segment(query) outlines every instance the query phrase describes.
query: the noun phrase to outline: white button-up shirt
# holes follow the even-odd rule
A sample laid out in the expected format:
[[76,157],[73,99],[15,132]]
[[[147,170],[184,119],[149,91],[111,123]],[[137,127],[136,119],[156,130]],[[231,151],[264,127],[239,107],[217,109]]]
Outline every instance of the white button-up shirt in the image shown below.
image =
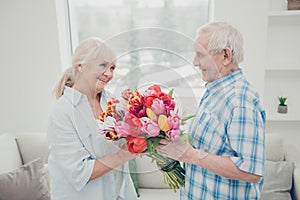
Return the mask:
[[[50,153],[48,162],[51,181],[51,200],[80,200],[84,199],[93,200],[114,200],[120,197],[123,199],[133,200],[137,199],[133,184],[130,177],[127,163],[117,169],[113,170],[98,178],[92,181],[88,181],[92,173],[94,165],[95,159],[100,158],[117,150],[118,146],[112,145],[110,141],[105,140],[103,136],[98,133],[98,126],[87,98],[86,96],[73,88],[65,87],[63,96],[59,98],[49,118],[49,122],[47,132],[47,136],[50,147]],[[101,97],[101,106],[105,111],[107,100],[111,97],[103,90]],[[121,176],[121,180],[117,182],[115,178]]]

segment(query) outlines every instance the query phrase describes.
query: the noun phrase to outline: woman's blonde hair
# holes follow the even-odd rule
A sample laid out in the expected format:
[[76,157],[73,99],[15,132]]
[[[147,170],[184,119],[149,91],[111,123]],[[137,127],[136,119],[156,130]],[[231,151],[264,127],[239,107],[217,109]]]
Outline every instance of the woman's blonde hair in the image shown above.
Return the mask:
[[74,78],[73,71],[73,67],[68,67],[64,72],[62,76],[58,82],[54,89],[54,95],[56,98],[57,99],[61,96],[63,95],[64,88],[65,86],[72,87],[74,84]]
[[76,49],[72,57],[72,65],[70,68],[66,69],[62,76],[59,80],[55,88],[54,89],[54,94],[57,99],[61,96],[63,95],[65,85],[66,86],[71,87],[73,86],[75,82],[75,78],[78,72],[78,68],[77,67],[79,64],[84,65],[89,63],[90,61],[95,60],[100,60],[101,62],[105,61],[111,63],[115,63],[115,57],[111,49],[103,42],[99,39],[94,37],[92,37],[80,42],[80,43]]

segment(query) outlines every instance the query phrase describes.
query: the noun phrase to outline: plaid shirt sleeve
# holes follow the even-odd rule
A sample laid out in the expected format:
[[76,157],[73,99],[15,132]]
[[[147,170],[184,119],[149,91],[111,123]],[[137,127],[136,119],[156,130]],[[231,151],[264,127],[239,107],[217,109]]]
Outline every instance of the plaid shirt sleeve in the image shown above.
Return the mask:
[[259,110],[247,107],[235,107],[232,112],[231,120],[229,123],[227,128],[229,141],[232,149],[235,155],[230,157],[237,167],[242,170],[246,172],[254,174],[263,176],[264,170],[265,149],[264,138],[264,113],[260,112]]

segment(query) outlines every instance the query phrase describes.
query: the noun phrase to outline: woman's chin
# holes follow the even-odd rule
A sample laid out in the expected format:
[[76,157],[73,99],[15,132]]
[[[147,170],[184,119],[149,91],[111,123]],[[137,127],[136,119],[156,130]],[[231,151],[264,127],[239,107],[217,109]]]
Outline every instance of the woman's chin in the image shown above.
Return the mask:
[[104,89],[105,85],[103,84],[99,85],[101,84],[97,85],[96,90],[97,93],[99,93]]

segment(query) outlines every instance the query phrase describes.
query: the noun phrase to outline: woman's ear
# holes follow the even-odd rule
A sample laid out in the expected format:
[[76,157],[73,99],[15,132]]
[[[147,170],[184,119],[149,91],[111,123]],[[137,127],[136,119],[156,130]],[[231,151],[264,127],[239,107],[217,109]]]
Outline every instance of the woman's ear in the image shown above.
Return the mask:
[[228,48],[224,48],[222,52],[223,60],[223,64],[226,66],[232,62],[232,51]]

